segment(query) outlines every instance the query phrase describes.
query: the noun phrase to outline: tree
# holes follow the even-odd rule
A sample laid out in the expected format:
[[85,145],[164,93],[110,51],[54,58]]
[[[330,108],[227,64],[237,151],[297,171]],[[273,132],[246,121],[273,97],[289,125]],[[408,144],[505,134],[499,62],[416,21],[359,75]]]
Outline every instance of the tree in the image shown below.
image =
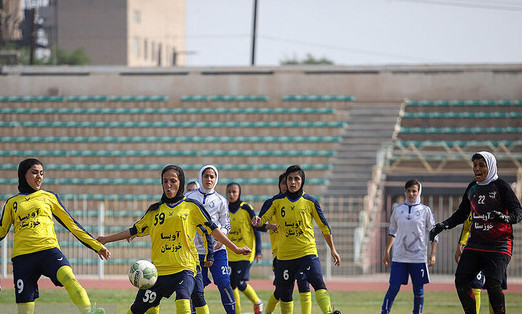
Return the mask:
[[288,59],[280,61],[281,66],[282,65],[332,65],[335,63],[334,62],[324,57],[320,58],[316,58],[312,55],[309,52],[304,59],[300,60],[294,55],[291,59]]

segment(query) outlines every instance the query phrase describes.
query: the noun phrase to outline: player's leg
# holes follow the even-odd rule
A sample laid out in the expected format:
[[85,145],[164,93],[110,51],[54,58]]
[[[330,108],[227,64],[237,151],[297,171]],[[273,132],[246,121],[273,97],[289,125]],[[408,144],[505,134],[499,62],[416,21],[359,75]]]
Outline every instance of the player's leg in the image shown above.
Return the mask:
[[331,304],[331,299],[327,290],[323,277],[322,270],[319,258],[315,255],[309,255],[304,257],[297,259],[298,271],[302,271],[310,284],[314,288],[317,302],[323,313],[329,313],[333,311]]
[[302,271],[301,271],[296,274],[297,285],[300,297],[301,309],[301,314],[311,314],[312,305],[312,301],[310,287],[305,275]]
[[485,281],[485,287],[488,292],[489,301],[494,312],[495,313],[506,313],[505,304],[505,298],[502,289],[502,284],[506,271],[508,265],[511,258],[507,254],[497,253],[483,253],[485,265],[484,269]]
[[240,293],[239,287],[240,282],[239,275],[241,274],[241,270],[237,268],[239,268],[238,262],[230,262],[229,260],[230,280],[231,286],[233,291],[235,302],[235,304],[236,314],[241,314]]
[[389,283],[389,287],[384,298],[383,303],[381,309],[381,313],[384,314],[390,313],[395,298],[399,291],[402,284],[407,284],[408,280],[408,273],[407,264],[405,263],[392,262],[391,266]]
[[476,302],[474,294],[471,287],[471,283],[483,267],[481,256],[476,251],[468,250],[464,250],[458,263],[455,275],[455,284],[458,296],[465,313],[476,313]]
[[[233,269],[230,277],[234,276],[236,279],[237,288],[251,301],[254,306],[254,314],[261,314],[263,311],[263,303],[252,286],[247,283],[249,280],[249,275],[251,264],[249,261],[237,261],[236,264],[235,275]],[[236,298],[236,312],[237,310],[237,304],[240,302]]]
[[221,296],[221,300],[224,308],[227,314],[235,314],[235,301],[233,292],[230,281],[228,262],[226,250],[219,250],[214,253],[214,262],[210,269],[214,282],[217,286],[219,290]]
[[471,286],[476,302],[476,312],[478,313],[480,312],[481,300],[481,291],[484,287],[485,279],[483,272],[481,270],[473,280],[471,284]]
[[418,314],[422,313],[424,301],[424,292],[423,285],[430,282],[429,276],[429,272],[428,267],[426,263],[410,263],[408,265],[409,273],[412,279],[413,292],[414,296],[414,300],[413,313]]
[[191,312],[197,314],[209,314],[209,308],[206,302],[204,295],[204,286],[202,274],[200,264],[197,267],[197,273],[195,277],[195,283],[193,291],[191,295],[192,304],[193,308],[191,308]]
[[[267,314],[270,314],[274,312],[278,304],[280,299],[280,295],[276,294],[276,292],[274,291],[267,302],[266,311]],[[274,258],[272,268],[274,275],[273,286],[277,286],[276,282],[277,278],[277,276],[275,276],[275,270],[277,262],[277,258]]]
[[37,282],[41,275],[39,268],[39,263],[40,259],[37,252],[36,253],[21,255],[12,258],[13,272],[13,277],[15,292],[15,297],[17,308],[19,314],[33,314],[35,305],[34,301],[39,297],[39,291]]
[[284,314],[293,313],[293,299],[292,297],[295,279],[295,275],[298,270],[298,259],[294,260],[278,260],[275,270],[276,282],[276,286],[275,295],[279,295],[280,299],[281,313]]

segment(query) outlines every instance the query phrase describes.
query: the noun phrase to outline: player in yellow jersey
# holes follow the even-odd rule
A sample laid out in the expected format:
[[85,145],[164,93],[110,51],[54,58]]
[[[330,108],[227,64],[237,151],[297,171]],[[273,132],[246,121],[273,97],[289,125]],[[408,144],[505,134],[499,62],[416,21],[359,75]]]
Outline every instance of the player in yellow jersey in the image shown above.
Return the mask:
[[[309,283],[306,281],[306,277],[302,271],[296,275],[297,286],[299,292],[301,307],[301,314],[311,314],[312,302]],[[275,221],[275,217],[272,217],[268,224],[265,224],[265,228],[269,233],[273,259],[273,266],[274,274],[277,261],[277,226],[270,223]],[[266,309],[266,313],[270,314],[274,312],[279,302],[280,296],[276,295],[274,290],[274,292],[270,297],[267,303]],[[287,192],[286,179],[286,173],[282,173],[279,177],[279,194]],[[277,286],[276,281],[274,278],[274,286]],[[268,199],[265,204],[270,201]]]
[[299,271],[303,272],[315,291],[317,302],[323,313],[341,313],[337,310],[333,311],[322,273],[320,262],[318,257],[314,234],[313,221],[317,223],[330,249],[334,264],[340,267],[341,259],[336,250],[330,228],[317,199],[304,192],[305,174],[299,165],[294,165],[287,168],[286,173],[288,190],[284,193],[273,197],[262,209],[259,216],[252,219],[252,225],[260,227],[275,216],[278,229],[277,243],[278,247],[277,256],[278,261],[275,272],[276,278],[276,294],[280,292],[281,302],[281,312],[285,314],[293,312],[293,304],[292,295],[296,276]]
[[261,249],[261,239],[259,230],[251,225],[251,219],[256,215],[251,205],[241,200],[241,188],[239,184],[235,182],[230,182],[226,188],[226,194],[229,208],[231,229],[227,235],[230,240],[239,246],[246,246],[252,248],[253,252],[249,255],[239,255],[228,249],[228,262],[230,269],[230,277],[236,303],[236,313],[240,314],[241,312],[239,291],[243,292],[254,305],[254,314],[262,314],[263,310],[263,303],[256,293],[252,286],[248,284],[250,268],[254,259],[258,262],[262,258]]
[[[158,279],[155,285],[148,289],[140,289],[128,314],[159,313],[159,305],[162,298],[168,298],[176,291],[176,313],[191,314],[190,299],[195,283],[196,267],[199,262],[199,258],[194,243],[194,239],[198,226],[203,225],[212,231],[211,235],[238,254],[250,254],[251,250],[247,247],[238,247],[223,234],[212,221],[208,213],[199,202],[185,198],[183,194],[185,181],[184,172],[179,166],[169,165],[163,169],[161,176],[163,191],[161,201],[153,204],[148,208],[144,216],[130,228],[118,233],[107,236],[99,236],[99,242],[106,243],[126,239],[136,236],[140,237],[150,235],[152,243],[152,262],[158,270]],[[202,309],[196,308],[197,313],[208,313],[208,306]]]
[[35,299],[39,297],[38,280],[41,275],[49,277],[56,286],[64,286],[70,297],[81,313],[106,313],[103,309],[92,309],[89,298],[85,290],[76,279],[69,262],[60,249],[54,229],[53,217],[68,230],[83,244],[97,253],[101,259],[110,259],[110,252],[102,244],[94,239],[67,211],[56,194],[41,189],[44,177],[44,167],[42,162],[34,158],[29,158],[20,162],[18,169],[18,189],[20,193],[8,199],[4,206],[0,224],[0,240],[4,238],[13,224],[14,232],[14,242],[12,256],[13,273],[16,301],[19,314],[30,314],[34,312]]

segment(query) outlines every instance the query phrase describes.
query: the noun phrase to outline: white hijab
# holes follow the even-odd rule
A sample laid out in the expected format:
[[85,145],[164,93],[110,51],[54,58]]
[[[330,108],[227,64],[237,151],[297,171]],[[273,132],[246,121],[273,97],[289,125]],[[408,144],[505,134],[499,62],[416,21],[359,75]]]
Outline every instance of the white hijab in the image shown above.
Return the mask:
[[497,166],[496,159],[494,155],[490,153],[485,151],[480,151],[482,152],[475,153],[481,155],[484,159],[487,165],[488,169],[488,174],[485,180],[481,182],[477,182],[478,185],[486,185],[498,179],[497,170]]
[[215,183],[213,187],[212,188],[207,190],[204,186],[202,183],[199,189],[202,192],[205,194],[213,193],[214,191],[214,189],[218,182],[218,177],[219,177],[217,168],[215,166],[211,165],[205,165],[200,169],[199,176],[199,182],[203,182],[203,173],[206,169],[210,168],[214,170],[216,177]]
[[421,201],[422,185],[419,181],[419,189],[418,194],[414,202],[412,204],[408,199],[408,197],[406,192],[406,190],[404,194],[405,196],[405,204],[408,205],[416,205],[420,204]]

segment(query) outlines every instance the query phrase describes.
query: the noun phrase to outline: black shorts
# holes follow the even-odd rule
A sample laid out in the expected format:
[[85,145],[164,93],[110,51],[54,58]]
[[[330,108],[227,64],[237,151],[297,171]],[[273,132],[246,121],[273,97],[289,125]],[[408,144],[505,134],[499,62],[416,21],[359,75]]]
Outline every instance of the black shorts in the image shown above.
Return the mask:
[[230,274],[230,280],[234,287],[238,287],[240,282],[243,281],[249,281],[249,274],[251,266],[251,265],[250,261],[240,261],[230,262],[229,260]]
[[487,288],[488,284],[494,281],[502,284],[506,282],[506,270],[511,258],[508,254],[493,252],[488,252],[465,249],[461,256],[456,270],[455,277],[456,283],[467,282],[471,283],[482,270],[485,277],[485,287]]
[[63,285],[57,280],[57,270],[64,266],[70,266],[69,262],[62,252],[57,248],[53,248],[37,252],[21,255],[12,258],[14,287],[15,287],[16,303],[25,303],[32,302],[39,297],[38,282],[39,278],[43,275],[50,278],[54,285],[59,286]]

